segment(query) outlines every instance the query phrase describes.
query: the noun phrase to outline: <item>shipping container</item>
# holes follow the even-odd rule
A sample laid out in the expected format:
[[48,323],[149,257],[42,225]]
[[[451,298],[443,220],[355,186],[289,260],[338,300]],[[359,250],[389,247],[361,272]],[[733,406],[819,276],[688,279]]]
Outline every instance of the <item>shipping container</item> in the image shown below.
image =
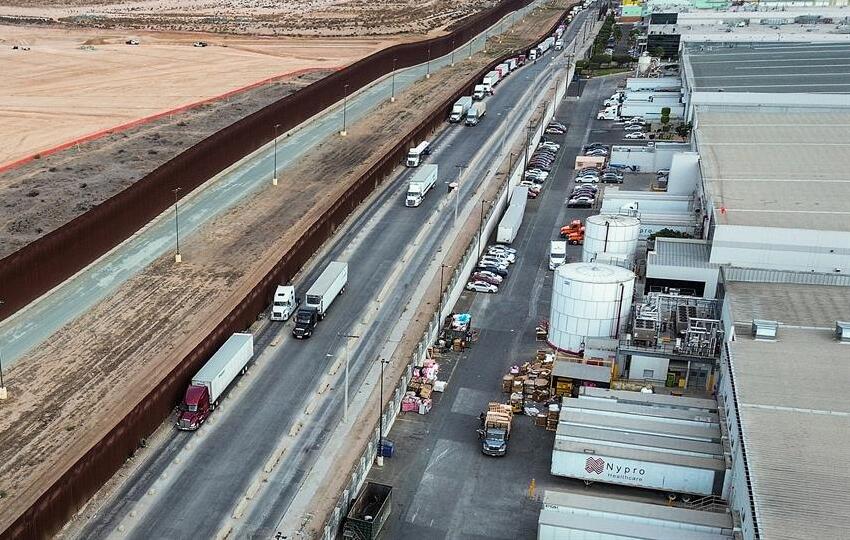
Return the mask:
[[527,199],[528,188],[524,186],[516,186],[513,189],[509,205],[498,225],[496,242],[510,244],[516,237],[523,220],[525,207]]

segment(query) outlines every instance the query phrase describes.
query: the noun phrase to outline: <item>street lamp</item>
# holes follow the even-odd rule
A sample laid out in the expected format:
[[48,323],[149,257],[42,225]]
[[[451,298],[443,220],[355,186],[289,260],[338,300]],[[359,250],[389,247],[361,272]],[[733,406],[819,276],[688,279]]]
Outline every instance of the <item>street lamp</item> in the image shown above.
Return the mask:
[[[2,360],[2,349],[0,349],[0,400],[4,400],[8,398],[7,390],[5,386],[3,377]],[[5,301],[0,300],[0,307]]]
[[482,252],[481,249],[482,232],[484,215],[484,207],[485,203],[492,203],[492,201],[485,200],[481,200],[481,206],[479,226],[478,237],[478,242],[477,255],[480,256]]
[[182,188],[178,187],[172,190],[174,194],[175,225],[176,241],[176,246],[175,263],[182,263],[182,257],[180,252],[179,237],[179,224],[178,201],[178,195]]
[[474,39],[471,39],[469,43],[469,50],[468,59],[472,59],[473,51],[473,47]]
[[349,365],[350,361],[349,352],[349,339],[357,339],[361,336],[338,333],[338,337],[345,338],[345,380],[344,403],[344,420],[348,420],[349,396]]
[[455,53],[455,41],[453,38],[451,41],[451,66],[452,68],[455,64],[455,59],[454,61]]
[[347,99],[349,84],[344,84],[344,98],[343,117],[342,130],[339,132],[342,137],[347,135],[346,127],[347,127],[346,123],[347,117],[346,118],[347,110]]
[[278,131],[280,127],[279,123],[274,125],[275,134],[274,135],[274,159],[272,183],[273,187],[278,185],[278,180],[277,173],[278,169],[277,164],[277,147]]
[[430,44],[427,48],[427,53],[426,74],[426,79],[429,79],[431,75],[430,74],[431,49]]
[[390,101],[395,103],[395,97],[394,93],[395,89],[395,79],[397,62],[397,58],[393,58],[393,66],[391,80],[391,97]]
[[454,215],[453,228],[456,227],[457,222],[459,201],[460,191],[460,181],[464,170],[468,166],[464,164],[459,164],[455,166],[458,168],[458,174],[455,191],[456,189],[455,204]]
[[381,358],[380,392],[379,411],[379,435],[377,449],[377,466],[383,466],[383,441],[384,437],[383,420],[383,390],[384,368],[385,365],[390,363],[390,360],[388,360]]

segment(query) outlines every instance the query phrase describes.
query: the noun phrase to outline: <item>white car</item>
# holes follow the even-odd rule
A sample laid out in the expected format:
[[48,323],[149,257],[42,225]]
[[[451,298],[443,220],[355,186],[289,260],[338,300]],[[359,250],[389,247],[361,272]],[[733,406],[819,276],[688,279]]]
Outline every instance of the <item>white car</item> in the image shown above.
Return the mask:
[[540,144],[538,148],[544,149],[548,149],[553,151],[556,152],[560,149],[560,145],[554,142],[550,141],[545,141],[541,143]]
[[548,177],[549,173],[538,169],[529,169],[525,174],[525,179],[535,180],[541,182],[545,181]]
[[519,252],[515,249],[501,244],[496,244],[488,246],[487,251],[498,251],[515,255]]
[[496,257],[492,255],[486,255],[479,260],[478,266],[491,266],[497,268],[501,270],[507,270],[509,264],[506,260]]
[[624,131],[642,131],[644,128],[644,126],[639,124],[632,124],[624,126]]
[[518,184],[521,186],[527,187],[531,190],[542,191],[542,184],[537,183],[529,179],[524,179]]
[[482,281],[475,281],[473,282],[467,282],[466,289],[471,291],[489,293],[494,293],[498,292],[498,286]]
[[634,132],[629,132],[624,134],[624,139],[645,139],[646,135],[642,132],[638,131],[632,131]]
[[509,252],[503,252],[495,250],[488,249],[485,255],[496,256],[505,259],[509,264],[513,264],[516,260],[516,254]]
[[645,122],[643,118],[639,117],[632,117],[624,122],[625,125],[641,125],[645,124]]

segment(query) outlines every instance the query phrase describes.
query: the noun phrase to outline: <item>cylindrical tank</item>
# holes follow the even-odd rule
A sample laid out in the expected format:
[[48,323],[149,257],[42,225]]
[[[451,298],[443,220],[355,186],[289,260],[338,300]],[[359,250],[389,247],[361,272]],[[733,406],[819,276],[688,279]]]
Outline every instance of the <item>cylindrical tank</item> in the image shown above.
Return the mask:
[[631,267],[635,258],[640,230],[640,222],[638,218],[632,216],[618,215],[600,215],[592,215],[586,220],[582,259],[585,262],[595,261],[603,264],[608,263],[624,266]]
[[617,266],[584,262],[561,265],[555,270],[548,335],[549,344],[561,350],[575,352],[583,350],[587,337],[617,337],[625,327],[630,311],[634,290],[635,274],[630,270]]

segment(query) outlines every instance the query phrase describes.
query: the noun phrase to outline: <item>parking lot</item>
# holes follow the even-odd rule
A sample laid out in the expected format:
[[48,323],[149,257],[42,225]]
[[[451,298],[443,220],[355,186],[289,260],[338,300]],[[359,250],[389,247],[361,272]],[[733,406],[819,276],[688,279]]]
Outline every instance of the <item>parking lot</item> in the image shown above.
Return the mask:
[[[480,414],[491,400],[503,402],[508,398],[501,390],[502,378],[512,365],[532,360],[538,348],[545,348],[545,343],[536,341],[535,328],[541,319],[548,319],[553,272],[548,269],[550,240],[558,240],[561,226],[577,218],[583,221],[598,210],[566,207],[565,202],[573,186],[575,158],[585,143],[598,140],[595,114],[601,99],[612,94],[617,83],[616,78],[597,78],[582,84],[580,100],[563,102],[555,119],[567,126],[566,134],[546,136],[561,145],[539,197],[527,201],[523,224],[511,245],[518,253],[497,293],[465,292],[453,310],[459,313],[470,313],[477,338],[471,347],[461,352],[448,353],[441,358],[439,379],[448,383],[443,393],[433,393],[433,409],[423,416],[414,411],[401,413],[387,438],[395,443],[395,455],[381,469],[373,468],[368,480],[393,485],[393,508],[382,537],[429,539],[455,538],[508,539],[535,538],[542,491],[549,487],[583,491],[587,489],[582,481],[552,476],[549,472],[555,433],[535,425],[532,417],[515,415],[506,457],[483,456],[477,433]],[[640,497],[656,497],[640,491],[616,486],[596,484],[590,491]],[[625,174],[622,189],[646,189],[645,175]],[[568,262],[581,259],[581,246],[568,246]]]

